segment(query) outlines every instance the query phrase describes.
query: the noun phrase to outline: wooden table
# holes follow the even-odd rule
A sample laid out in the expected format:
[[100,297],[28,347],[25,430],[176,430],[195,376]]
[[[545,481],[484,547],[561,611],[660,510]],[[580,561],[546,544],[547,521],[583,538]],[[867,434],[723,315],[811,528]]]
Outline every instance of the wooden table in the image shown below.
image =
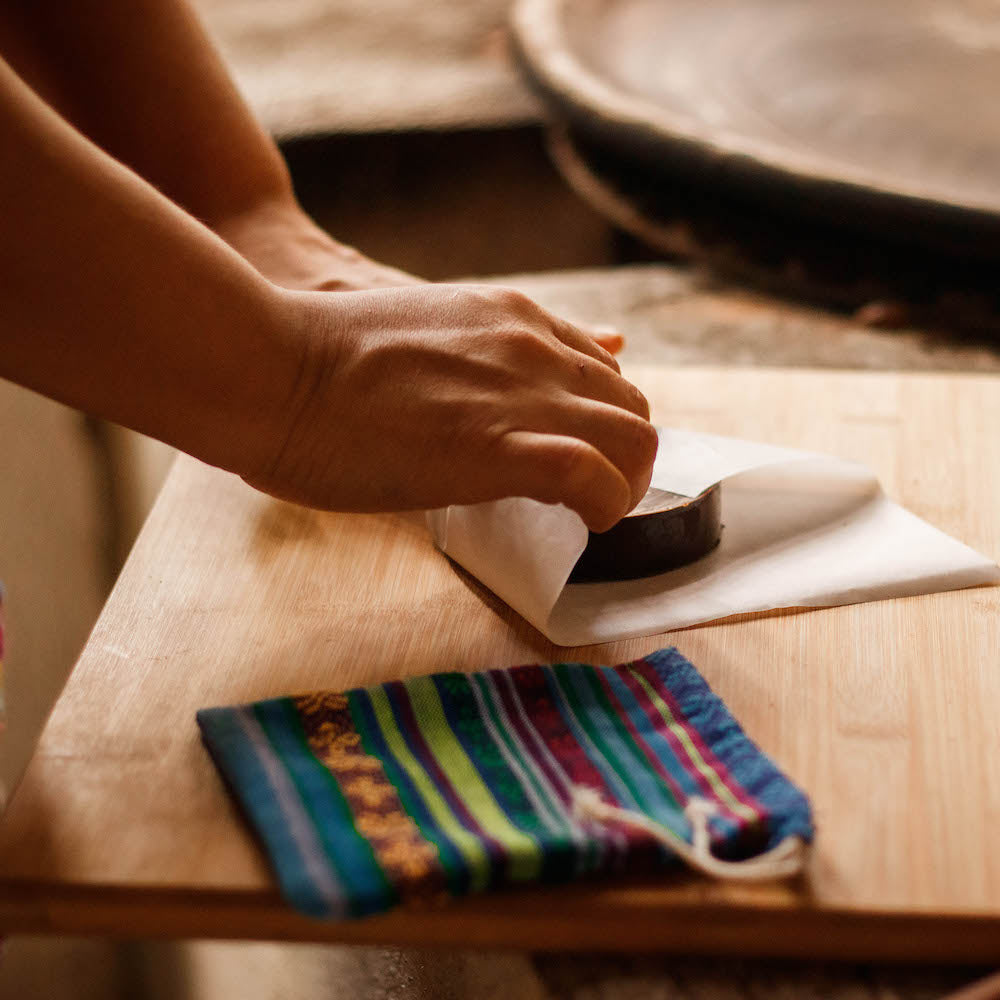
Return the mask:
[[[310,512],[263,497],[229,476],[182,458],[175,469],[43,735],[40,749],[0,824],[0,932],[212,937],[540,948],[681,950],[687,952],[968,960],[1000,958],[1000,864],[994,848],[1000,811],[1000,587],[801,613],[755,616],[652,638],[569,651],[555,647],[432,548],[418,516],[345,516]],[[470,900],[419,916],[395,914],[355,923],[319,923],[297,916],[281,903],[263,856],[235,811],[197,737],[195,708],[321,687],[345,687],[443,668],[471,669],[553,659],[614,662],[674,643],[692,659],[750,733],[812,796],[820,833],[806,878],[793,885],[729,886],[685,876],[656,883],[526,891]],[[632,369],[659,421],[834,452],[873,465],[891,496],[983,552],[1000,555],[995,499],[1000,493],[1000,379],[993,376],[648,368]]]

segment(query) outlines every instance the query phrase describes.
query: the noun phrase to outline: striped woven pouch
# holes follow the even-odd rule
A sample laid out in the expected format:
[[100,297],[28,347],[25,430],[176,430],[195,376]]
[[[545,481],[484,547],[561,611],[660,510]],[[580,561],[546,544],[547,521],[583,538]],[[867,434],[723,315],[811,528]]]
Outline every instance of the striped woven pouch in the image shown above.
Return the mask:
[[355,917],[511,885],[562,882],[603,873],[644,873],[681,862],[714,877],[751,879],[783,877],[799,872],[812,830],[809,802],[749,739],[691,664],[674,648],[614,668],[562,663],[468,674],[442,673],[340,693],[324,692],[198,712],[204,742],[270,856],[286,899],[301,912],[318,917]]

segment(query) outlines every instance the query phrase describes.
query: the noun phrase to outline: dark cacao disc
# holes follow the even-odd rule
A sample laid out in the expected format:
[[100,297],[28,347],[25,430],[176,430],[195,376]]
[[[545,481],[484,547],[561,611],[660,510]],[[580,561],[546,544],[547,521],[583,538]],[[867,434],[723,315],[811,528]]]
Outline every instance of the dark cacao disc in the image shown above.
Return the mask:
[[599,534],[591,532],[586,548],[571,573],[569,582],[575,583],[634,579],[654,575],[689,564],[703,557],[718,545],[721,533],[721,487],[716,483],[694,499],[651,487],[637,507],[608,531]]

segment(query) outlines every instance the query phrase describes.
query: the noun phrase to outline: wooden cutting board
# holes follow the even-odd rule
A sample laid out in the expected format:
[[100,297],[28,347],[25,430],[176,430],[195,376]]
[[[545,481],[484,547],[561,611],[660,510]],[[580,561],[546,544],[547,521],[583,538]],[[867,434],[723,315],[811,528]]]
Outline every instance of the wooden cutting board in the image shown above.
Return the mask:
[[[953,960],[1000,959],[1000,587],[833,609],[751,616],[663,636],[568,651],[554,646],[432,548],[419,516],[349,516],[310,512],[269,499],[230,476],[183,458],[175,468],[43,734],[38,752],[0,825],[0,932],[236,937],[531,948],[622,949]],[[790,885],[732,886],[681,875],[629,886],[606,883],[480,897],[423,914],[398,913],[353,923],[319,923],[297,916],[283,906],[264,860],[198,740],[195,709],[322,687],[342,688],[441,669],[474,669],[556,659],[613,663],[674,643],[694,662],[749,732],[813,798],[819,833],[806,877]],[[836,453],[874,466],[891,497],[978,549],[1000,557],[1000,379],[992,376],[900,375],[788,371],[631,369],[660,422]]]

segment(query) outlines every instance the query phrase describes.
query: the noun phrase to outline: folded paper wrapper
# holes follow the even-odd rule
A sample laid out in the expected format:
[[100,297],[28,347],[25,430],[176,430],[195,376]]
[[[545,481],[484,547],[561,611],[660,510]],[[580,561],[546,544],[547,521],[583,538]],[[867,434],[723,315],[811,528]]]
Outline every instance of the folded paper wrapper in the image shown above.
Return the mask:
[[738,614],[792,607],[823,607],[929,593],[1000,582],[1000,569],[993,561],[958,542],[888,499],[874,474],[864,466],[835,457],[693,431],[663,428],[651,486],[693,498],[715,483],[722,483],[722,540],[712,553],[688,566],[644,579],[616,582],[567,584],[568,577],[587,543],[588,531],[582,520],[566,507],[520,498],[429,511],[428,523],[438,548],[472,574],[557,645],[580,646],[661,633]]
[[472,674],[440,673],[343,692],[322,692],[200,711],[197,716],[205,744],[267,850],[287,901],[307,915],[330,918],[359,917],[403,905],[426,907],[455,896],[532,883],[558,883],[605,874],[651,874],[680,861],[709,876],[733,879],[783,878],[801,871],[813,829],[808,799],[747,736],[697,671],[676,649],[665,649],[617,667],[564,664],[497,669]]

